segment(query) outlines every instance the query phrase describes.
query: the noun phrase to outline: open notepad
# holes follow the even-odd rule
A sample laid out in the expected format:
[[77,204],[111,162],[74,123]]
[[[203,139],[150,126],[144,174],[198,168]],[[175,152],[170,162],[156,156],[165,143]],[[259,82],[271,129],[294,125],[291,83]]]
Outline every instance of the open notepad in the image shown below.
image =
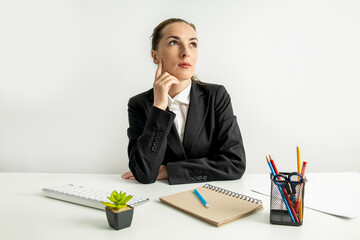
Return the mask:
[[254,213],[263,209],[262,203],[260,200],[252,198],[251,197],[236,193],[208,184],[206,185],[196,188],[210,206],[210,208],[206,208],[196,195],[193,190],[194,189],[186,191],[167,196],[160,197],[160,201],[196,217],[205,221],[215,226],[219,227],[225,224]]

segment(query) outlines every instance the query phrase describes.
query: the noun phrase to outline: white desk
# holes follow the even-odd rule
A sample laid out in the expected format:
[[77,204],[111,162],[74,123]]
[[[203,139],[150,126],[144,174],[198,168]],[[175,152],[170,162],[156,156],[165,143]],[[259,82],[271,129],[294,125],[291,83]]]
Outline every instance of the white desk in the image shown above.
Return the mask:
[[[304,222],[301,227],[297,227],[273,225],[269,223],[269,198],[251,191],[252,187],[260,182],[269,181],[267,174],[245,174],[242,180],[211,182],[211,184],[237,192],[249,195],[263,200],[264,210],[255,214],[218,228],[191,216],[170,207],[160,202],[158,197],[194,188],[204,184],[169,185],[164,181],[159,181],[153,184],[147,185],[140,184],[135,181],[123,180],[120,175],[106,174],[48,174],[26,173],[0,173],[0,236],[1,240],[18,239],[87,239],[137,239],[202,239],[274,239],[285,238],[293,240],[298,239],[360,239],[360,218],[352,219],[345,219],[329,215],[308,209],[304,209]],[[135,207],[134,216],[131,227],[118,231],[112,230],[108,225],[104,211],[55,200],[42,196],[41,188],[67,184],[70,183],[106,190],[121,189],[133,194],[150,197],[150,201]]]

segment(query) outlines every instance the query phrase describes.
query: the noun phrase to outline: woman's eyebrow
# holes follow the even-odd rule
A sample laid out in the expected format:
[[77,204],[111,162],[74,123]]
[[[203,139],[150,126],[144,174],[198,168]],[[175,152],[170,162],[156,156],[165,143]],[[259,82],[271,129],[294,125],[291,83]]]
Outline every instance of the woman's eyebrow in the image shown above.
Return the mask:
[[[177,36],[170,36],[166,39],[172,38],[176,38],[175,39],[179,40],[181,39]],[[190,41],[194,40],[198,41],[199,40],[195,37],[191,38],[189,38]]]

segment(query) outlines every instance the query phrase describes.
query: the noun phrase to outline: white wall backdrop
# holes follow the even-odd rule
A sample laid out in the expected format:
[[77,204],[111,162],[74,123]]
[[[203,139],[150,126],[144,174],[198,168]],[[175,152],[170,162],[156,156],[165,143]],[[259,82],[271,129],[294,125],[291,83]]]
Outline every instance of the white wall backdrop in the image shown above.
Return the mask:
[[88,173],[121,173],[127,170],[127,101],[131,96],[151,88],[156,68],[150,57],[150,36],[154,27],[166,18],[179,17],[194,23],[198,29],[199,44],[198,77],[203,81],[225,85],[231,96],[234,110],[242,132],[247,156],[247,172],[256,173],[269,172],[264,157],[270,153],[276,161],[279,169],[289,171],[296,170],[296,145],[301,146],[302,160],[308,160],[308,171],[360,171],[360,107],[360,70],[360,3],[356,0],[310,0],[300,1],[278,0],[197,1],[139,0],[118,1],[114,0],[32,0],[0,0],[0,172],[65,172]]

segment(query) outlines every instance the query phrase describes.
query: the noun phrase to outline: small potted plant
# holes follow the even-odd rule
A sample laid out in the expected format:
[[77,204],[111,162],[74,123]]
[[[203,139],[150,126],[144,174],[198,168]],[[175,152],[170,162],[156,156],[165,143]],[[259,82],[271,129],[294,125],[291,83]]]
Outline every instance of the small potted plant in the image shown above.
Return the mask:
[[119,230],[130,226],[131,225],[134,209],[130,206],[126,203],[134,197],[130,195],[126,195],[126,192],[122,193],[122,190],[118,193],[117,191],[113,191],[108,199],[112,202],[102,202],[106,207],[106,213],[108,222],[110,226],[116,230]]

